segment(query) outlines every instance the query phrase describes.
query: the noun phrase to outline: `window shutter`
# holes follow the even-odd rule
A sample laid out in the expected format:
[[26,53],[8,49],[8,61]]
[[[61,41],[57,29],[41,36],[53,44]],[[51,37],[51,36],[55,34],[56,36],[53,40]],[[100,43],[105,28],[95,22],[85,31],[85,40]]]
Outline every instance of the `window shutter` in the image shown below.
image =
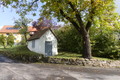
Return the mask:
[[32,43],[32,48],[35,48],[35,40],[33,40]]

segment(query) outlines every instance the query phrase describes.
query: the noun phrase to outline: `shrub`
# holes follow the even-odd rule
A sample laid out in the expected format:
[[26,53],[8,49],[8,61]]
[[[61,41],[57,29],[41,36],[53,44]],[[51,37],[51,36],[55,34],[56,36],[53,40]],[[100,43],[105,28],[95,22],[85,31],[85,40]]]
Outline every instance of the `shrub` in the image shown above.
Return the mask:
[[100,33],[94,37],[94,41],[93,39],[94,43],[92,45],[92,51],[93,55],[92,53],[93,56],[105,57],[109,58],[118,59],[119,57],[119,52],[120,48],[118,44],[119,42],[119,41],[115,35],[115,33],[112,33],[112,32],[108,34],[106,33],[104,33],[100,34]]
[[65,26],[60,28],[59,30],[55,30],[55,33],[59,39],[58,44],[58,46],[59,50],[72,52],[81,53],[83,47],[82,46],[82,40],[81,35],[78,34],[77,30],[75,30],[73,26],[65,25]]

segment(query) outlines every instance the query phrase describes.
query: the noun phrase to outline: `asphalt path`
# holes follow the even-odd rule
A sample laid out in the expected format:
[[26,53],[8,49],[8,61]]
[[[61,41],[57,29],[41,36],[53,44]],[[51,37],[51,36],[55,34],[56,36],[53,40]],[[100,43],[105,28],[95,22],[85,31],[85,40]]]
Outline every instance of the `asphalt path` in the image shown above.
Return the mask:
[[2,55],[0,55],[0,80],[120,80],[120,68],[105,68],[89,67],[84,67],[68,65],[56,64],[40,63],[23,63],[16,61],[10,59]]

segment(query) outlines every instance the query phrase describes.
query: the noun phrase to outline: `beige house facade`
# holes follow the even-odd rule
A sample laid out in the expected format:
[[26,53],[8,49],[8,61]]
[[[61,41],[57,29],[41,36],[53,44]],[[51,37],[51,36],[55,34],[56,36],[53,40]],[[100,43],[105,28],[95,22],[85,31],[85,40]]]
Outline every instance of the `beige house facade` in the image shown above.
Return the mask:
[[[8,25],[5,25],[5,27],[4,25],[0,31],[0,36],[2,34],[6,36],[7,36],[11,33],[13,33],[14,37],[15,37],[14,42],[14,44],[19,44],[17,43],[21,42],[22,38],[22,34],[18,33],[20,29],[21,28],[14,28],[14,26],[10,25],[12,26]],[[32,30],[32,26],[29,26],[28,29],[28,31],[31,31]]]

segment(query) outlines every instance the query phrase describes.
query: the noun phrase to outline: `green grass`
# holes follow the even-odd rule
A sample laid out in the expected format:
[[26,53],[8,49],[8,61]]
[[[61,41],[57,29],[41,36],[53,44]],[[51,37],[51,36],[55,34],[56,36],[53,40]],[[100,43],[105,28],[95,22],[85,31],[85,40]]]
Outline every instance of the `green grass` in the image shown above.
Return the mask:
[[12,54],[39,54],[34,52],[33,52],[28,49],[26,45],[20,45],[18,46],[8,47],[10,46],[6,47],[6,49],[2,48],[4,47],[0,47],[0,51],[3,51],[8,52]]
[[[69,52],[59,52],[59,54],[55,56],[51,56],[51,57],[60,58],[66,58],[70,59],[71,58],[75,59],[78,58],[82,58],[82,54],[75,53]],[[94,59],[107,60],[114,60],[112,59],[106,58],[98,57],[91,57]]]
[[61,58],[82,58],[82,55],[80,54],[69,52],[59,52],[59,54],[52,57]]
[[94,59],[106,60],[115,60],[113,59],[107,58],[99,57],[91,57]]
[[[33,52],[28,49],[26,45],[19,45],[21,46],[17,46],[9,47],[9,46],[5,48],[7,49],[5,49],[2,47],[0,47],[0,51],[3,51],[8,52],[12,54],[33,54],[31,55],[36,54],[37,56],[38,53]],[[51,57],[60,58],[65,58],[70,59],[70,58],[74,59],[78,58],[82,58],[82,54],[75,53],[69,52],[59,52],[59,54],[55,56],[51,56]],[[108,60],[114,60],[112,59],[106,58],[96,57],[91,57],[94,59]]]

